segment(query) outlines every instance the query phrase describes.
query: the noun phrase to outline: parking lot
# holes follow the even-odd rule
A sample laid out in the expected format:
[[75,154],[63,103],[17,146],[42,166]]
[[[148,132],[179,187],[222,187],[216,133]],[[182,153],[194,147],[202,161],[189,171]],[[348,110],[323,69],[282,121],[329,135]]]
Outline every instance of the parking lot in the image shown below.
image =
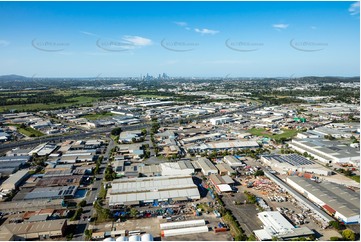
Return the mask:
[[257,214],[259,211],[255,205],[253,204],[246,204],[236,205],[233,201],[241,202],[243,203],[246,198],[242,191],[239,191],[239,193],[234,193],[232,197],[230,194],[227,194],[223,195],[222,199],[225,204],[225,207],[230,210],[231,210],[234,216],[240,224],[243,229],[244,229],[247,236],[251,235],[253,232],[253,230],[261,229],[262,224],[260,220],[258,219]]

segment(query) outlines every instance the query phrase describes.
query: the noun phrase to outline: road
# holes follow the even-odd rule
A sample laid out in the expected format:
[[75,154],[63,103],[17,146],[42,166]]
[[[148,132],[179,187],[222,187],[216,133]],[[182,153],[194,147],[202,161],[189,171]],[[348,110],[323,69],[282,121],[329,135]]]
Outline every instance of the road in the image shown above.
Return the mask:
[[[84,231],[88,228],[89,224],[89,222],[87,218],[91,218],[94,215],[95,211],[94,206],[93,208],[93,203],[99,195],[100,189],[104,175],[104,171],[109,161],[109,158],[111,150],[115,147],[115,143],[111,138],[110,141],[106,150],[103,156],[103,161],[101,165],[100,166],[100,174],[95,174],[95,179],[92,186],[92,189],[88,195],[87,195],[86,199],[87,205],[82,209],[85,211],[82,215],[81,219],[80,219],[75,232],[74,235],[73,240],[78,241],[83,241],[85,240]],[[86,219],[82,218],[86,217]]]

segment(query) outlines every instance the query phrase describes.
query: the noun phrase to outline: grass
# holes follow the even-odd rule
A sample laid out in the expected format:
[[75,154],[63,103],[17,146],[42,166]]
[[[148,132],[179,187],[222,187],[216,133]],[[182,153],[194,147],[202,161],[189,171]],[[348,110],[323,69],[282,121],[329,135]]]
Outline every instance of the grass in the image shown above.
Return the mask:
[[66,99],[69,101],[73,101],[74,102],[64,103],[51,103],[47,104],[43,103],[23,104],[11,105],[1,106],[0,108],[0,112],[4,112],[8,110],[14,109],[20,111],[28,111],[43,110],[47,110],[63,108],[67,108],[73,106],[88,104],[90,104],[98,100],[97,98],[82,96],[78,97]]
[[357,182],[360,183],[360,175],[356,175],[352,176],[348,176],[348,177]]
[[82,117],[85,118],[89,120],[97,120],[113,116],[115,114],[111,113],[107,112],[109,113],[102,113],[104,114],[99,113],[95,114],[89,114]]
[[261,136],[269,138],[274,138],[272,139],[278,140],[282,138],[286,138],[286,139],[294,137],[300,131],[293,129],[282,129],[283,133],[281,134],[273,134],[265,129],[261,128],[260,129],[254,128],[247,131],[253,135],[260,136]]
[[21,125],[19,124],[5,124],[8,126],[15,126],[17,127],[17,131],[24,135],[28,136],[29,137],[40,137],[46,135],[41,132],[30,127],[21,128]]

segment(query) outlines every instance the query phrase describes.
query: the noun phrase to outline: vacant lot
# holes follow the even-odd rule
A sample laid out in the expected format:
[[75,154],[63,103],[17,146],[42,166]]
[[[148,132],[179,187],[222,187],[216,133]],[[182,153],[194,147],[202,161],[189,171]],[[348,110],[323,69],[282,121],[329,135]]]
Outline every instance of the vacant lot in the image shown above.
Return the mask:
[[290,129],[282,129],[282,133],[280,134],[273,134],[265,129],[259,128],[261,129],[255,128],[248,130],[252,135],[261,136],[269,138],[274,138],[272,139],[278,140],[282,138],[284,138],[286,139],[294,137],[299,132],[298,130]]

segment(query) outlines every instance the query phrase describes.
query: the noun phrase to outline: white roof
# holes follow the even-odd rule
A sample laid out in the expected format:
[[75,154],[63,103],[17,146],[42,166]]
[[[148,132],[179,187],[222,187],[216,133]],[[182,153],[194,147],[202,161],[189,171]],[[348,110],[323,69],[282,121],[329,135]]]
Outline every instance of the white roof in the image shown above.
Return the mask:
[[232,191],[232,188],[227,184],[219,184],[221,185],[217,185],[217,186],[221,192],[228,192]]

